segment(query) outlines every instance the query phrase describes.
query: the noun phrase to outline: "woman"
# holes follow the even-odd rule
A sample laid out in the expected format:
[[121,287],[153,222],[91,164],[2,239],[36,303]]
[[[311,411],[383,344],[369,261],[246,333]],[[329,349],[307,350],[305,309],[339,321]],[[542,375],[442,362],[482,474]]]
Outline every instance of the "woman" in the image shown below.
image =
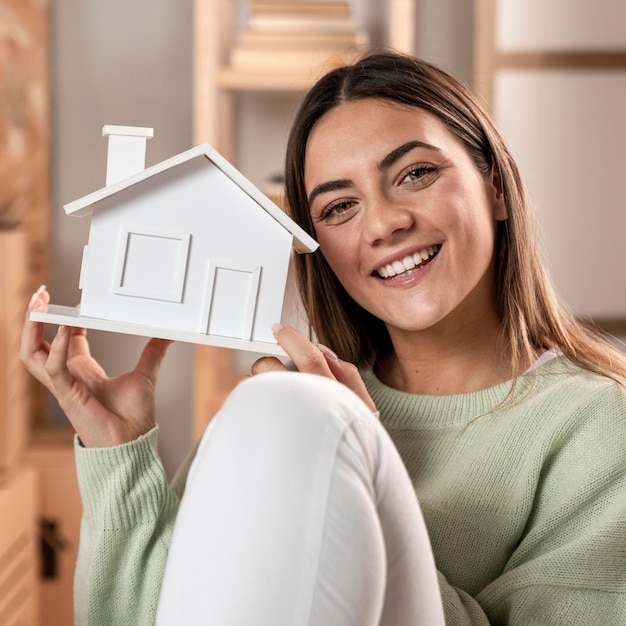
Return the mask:
[[[161,589],[157,623],[351,624],[443,624],[480,624],[623,624],[626,620],[626,397],[622,383],[626,369],[624,357],[561,309],[545,276],[536,247],[529,207],[518,170],[499,133],[470,92],[448,75],[422,61],[383,52],[330,72],[311,89],[294,122],[286,158],[286,193],[292,216],[320,242],[320,252],[297,259],[299,284],[316,345],[288,326],[276,325],[274,334],[300,373],[289,372],[274,358],[259,359],[250,378],[233,392],[202,438],[189,472],[185,466],[170,490],[165,484],[155,450],[153,389],[167,342],[150,341],[133,373],[109,380],[90,358],[83,331],[61,330],[50,347],[42,340],[41,327],[26,321],[22,345],[22,362],[55,394],[79,434],[76,450],[85,509],[76,590],[79,623],[152,623]],[[33,306],[48,300],[45,290],[33,297]]]

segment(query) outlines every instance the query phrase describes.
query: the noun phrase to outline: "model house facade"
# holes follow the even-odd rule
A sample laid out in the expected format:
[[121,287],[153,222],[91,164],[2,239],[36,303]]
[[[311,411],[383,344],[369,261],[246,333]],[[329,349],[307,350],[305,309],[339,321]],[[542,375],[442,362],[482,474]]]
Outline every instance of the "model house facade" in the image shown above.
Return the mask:
[[[109,136],[109,146],[106,187],[64,207],[68,215],[91,216],[89,239],[83,254],[80,282],[82,292],[79,319],[71,324],[90,326],[89,320],[99,320],[92,327],[133,332],[133,326],[145,327],[141,333],[246,349],[246,343],[276,343],[270,328],[281,319],[291,252],[308,253],[316,250],[316,242],[206,143],[144,170],[146,140],[152,135],[151,129],[105,126],[104,134]],[[118,324],[131,325],[127,331]],[[232,340],[225,343],[217,338]]]

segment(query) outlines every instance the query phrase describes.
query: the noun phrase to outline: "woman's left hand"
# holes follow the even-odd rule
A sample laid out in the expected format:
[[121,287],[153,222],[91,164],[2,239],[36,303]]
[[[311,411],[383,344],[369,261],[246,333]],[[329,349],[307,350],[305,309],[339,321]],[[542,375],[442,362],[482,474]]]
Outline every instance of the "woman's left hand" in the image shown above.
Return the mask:
[[[339,359],[330,349],[322,345],[315,345],[294,328],[286,325],[279,324],[274,327],[274,334],[279,344],[291,359],[298,371],[310,373],[328,377],[334,379],[348,387],[360,397],[374,413],[377,409],[368,393],[357,367],[353,364]],[[287,369],[276,357],[263,357],[255,362],[252,367],[252,375],[273,371],[283,371]]]

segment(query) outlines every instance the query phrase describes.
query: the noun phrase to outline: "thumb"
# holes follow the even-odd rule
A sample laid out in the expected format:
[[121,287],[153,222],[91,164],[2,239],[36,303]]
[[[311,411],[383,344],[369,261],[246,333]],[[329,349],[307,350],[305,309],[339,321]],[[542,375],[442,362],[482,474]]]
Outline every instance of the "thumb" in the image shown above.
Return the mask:
[[364,382],[357,367],[352,363],[340,360],[332,351],[325,346],[320,345],[319,347],[323,354],[333,375],[338,382],[342,383],[358,395],[373,412],[378,411],[368,392]]
[[135,369],[136,372],[146,377],[154,385],[156,382],[161,365],[164,358],[169,347],[174,341],[154,338],[148,341],[142,352]]

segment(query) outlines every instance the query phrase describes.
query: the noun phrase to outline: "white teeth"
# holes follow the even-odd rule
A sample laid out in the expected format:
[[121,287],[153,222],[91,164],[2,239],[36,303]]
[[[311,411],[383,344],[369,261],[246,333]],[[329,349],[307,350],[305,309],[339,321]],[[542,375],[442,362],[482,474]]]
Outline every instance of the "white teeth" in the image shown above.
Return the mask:
[[400,261],[395,261],[382,267],[377,270],[378,275],[383,278],[389,278],[410,270],[414,268],[435,255],[439,251],[440,245],[431,246],[404,258]]
[[398,274],[403,272],[405,271],[405,267],[402,261],[394,261],[391,265],[392,270],[394,274]]
[[414,268],[416,264],[412,256],[406,256],[402,261],[403,266],[405,270],[410,270]]

